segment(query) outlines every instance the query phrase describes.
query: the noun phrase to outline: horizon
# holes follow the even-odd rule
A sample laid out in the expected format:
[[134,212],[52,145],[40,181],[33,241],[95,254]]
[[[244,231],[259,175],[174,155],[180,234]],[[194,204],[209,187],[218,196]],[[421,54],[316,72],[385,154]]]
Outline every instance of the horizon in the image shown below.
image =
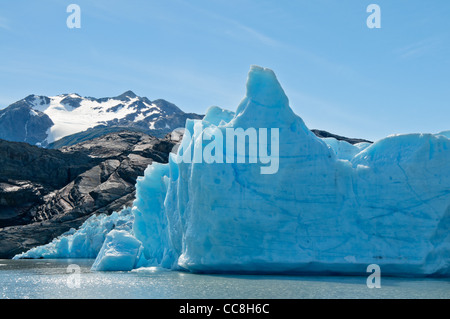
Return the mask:
[[[0,4],[0,36],[2,40],[1,63],[0,110],[31,94],[49,96],[76,93],[84,97],[115,97],[129,90],[150,100],[163,99],[175,104],[186,113],[204,114],[209,107],[214,105],[234,111],[245,94],[245,82],[251,64],[273,69],[285,91],[294,112],[304,120],[308,128],[325,130],[339,135],[376,141],[393,134],[416,133],[437,133],[449,130],[450,106],[449,81],[450,61],[450,24],[445,15],[450,6],[446,1],[425,2],[400,0],[394,3],[384,0],[354,2],[350,1],[280,2],[246,0],[239,3],[239,10],[230,2],[221,0],[211,1],[134,1],[128,4],[118,1],[66,1],[47,0],[37,3],[29,1]],[[371,29],[366,25],[367,7],[372,2],[381,7],[381,29]],[[81,28],[69,29],[65,23],[70,14],[65,10],[73,2],[81,7]]]

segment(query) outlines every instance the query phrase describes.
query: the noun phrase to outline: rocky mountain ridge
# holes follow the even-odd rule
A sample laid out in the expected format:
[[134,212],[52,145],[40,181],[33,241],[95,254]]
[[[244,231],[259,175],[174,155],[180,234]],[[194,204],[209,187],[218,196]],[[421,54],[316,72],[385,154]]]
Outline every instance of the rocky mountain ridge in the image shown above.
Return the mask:
[[164,163],[168,161],[168,155],[176,143],[168,139],[159,139],[140,132],[123,131],[110,134],[72,146],[55,150],[45,149],[23,143],[0,141],[0,258],[10,258],[16,254],[35,246],[44,244],[72,228],[77,228],[91,215],[99,213],[111,213],[131,205],[134,199],[136,178],[143,174],[148,165],[155,161]]
[[83,133],[84,136],[91,134],[93,129],[103,131],[94,135],[94,138],[115,130],[111,128],[119,128],[116,132],[125,129],[143,132],[154,136],[161,137],[179,127],[183,127],[187,118],[199,119],[203,116],[193,113],[185,113],[174,104],[162,99],[150,100],[146,97],[141,97],[129,90],[118,96],[102,98],[82,97],[76,93],[51,96],[30,95],[12,104],[4,109],[0,110],[0,139],[11,141],[26,142],[30,144],[45,147],[64,138],[69,138],[69,142],[60,142],[52,148],[56,148],[86,140],[75,135]]

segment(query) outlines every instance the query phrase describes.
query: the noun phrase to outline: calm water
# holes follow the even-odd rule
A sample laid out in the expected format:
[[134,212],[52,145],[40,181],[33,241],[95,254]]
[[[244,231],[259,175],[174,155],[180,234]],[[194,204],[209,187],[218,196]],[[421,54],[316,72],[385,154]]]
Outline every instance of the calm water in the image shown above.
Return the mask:
[[[286,276],[247,276],[225,275],[199,275],[180,272],[152,269],[144,271],[122,272],[91,272],[90,267],[93,260],[72,259],[74,260],[0,260],[0,298],[7,298],[118,298],[122,299],[133,298],[149,298],[164,299],[179,298],[200,299],[204,298],[221,299],[251,298],[260,299],[343,298],[439,298],[450,299],[450,279],[424,279],[381,277],[381,288],[369,289],[366,285],[366,277],[328,277]],[[79,265],[80,274],[75,276],[66,268],[71,264]]]

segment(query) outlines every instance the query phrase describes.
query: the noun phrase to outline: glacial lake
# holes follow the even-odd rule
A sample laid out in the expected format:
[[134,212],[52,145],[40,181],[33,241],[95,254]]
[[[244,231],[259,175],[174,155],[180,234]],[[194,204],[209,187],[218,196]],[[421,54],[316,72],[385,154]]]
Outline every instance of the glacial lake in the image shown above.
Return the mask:
[[[74,298],[79,299],[91,298],[100,299],[110,298],[121,299],[245,299],[318,299],[322,298],[333,299],[345,298],[349,299],[382,298],[389,299],[440,298],[450,299],[450,279],[381,277],[381,288],[368,288],[366,284],[367,277],[343,276],[286,276],[232,275],[203,275],[157,269],[148,269],[144,271],[120,272],[91,272],[90,267],[94,260],[77,259],[67,260],[0,260],[0,299],[56,299],[61,298],[70,299]],[[76,265],[69,269],[68,265]]]

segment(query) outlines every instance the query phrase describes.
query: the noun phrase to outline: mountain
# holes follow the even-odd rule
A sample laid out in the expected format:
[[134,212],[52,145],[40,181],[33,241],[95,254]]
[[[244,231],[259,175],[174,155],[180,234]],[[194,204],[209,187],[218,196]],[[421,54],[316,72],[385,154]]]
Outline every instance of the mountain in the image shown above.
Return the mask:
[[35,100],[29,96],[29,97],[19,101],[0,111],[0,138],[5,140],[14,141],[26,142],[33,145],[41,143],[48,137],[47,132],[54,124],[50,117],[46,114],[32,107],[32,101],[38,105],[45,105],[49,102],[49,98],[39,101]]
[[35,246],[44,244],[72,228],[79,227],[87,218],[97,213],[110,214],[132,204],[134,198],[136,180],[153,161],[164,163],[168,161],[168,155],[176,143],[168,139],[161,139],[139,132],[124,131],[112,133],[75,145],[55,150],[42,148],[19,142],[0,141],[0,258],[10,258],[16,254]]
[[37,146],[48,147],[50,143],[53,148],[69,145],[106,134],[113,131],[119,131],[125,128],[134,131],[140,131],[154,136],[161,137],[175,129],[184,126],[187,118],[202,119],[201,115],[184,112],[175,105],[163,99],[159,99],[152,101],[145,97],[139,97],[130,90],[118,96],[102,98],[82,97],[75,93],[48,97],[46,96],[30,95],[0,111],[0,139],[11,141],[24,142]]

